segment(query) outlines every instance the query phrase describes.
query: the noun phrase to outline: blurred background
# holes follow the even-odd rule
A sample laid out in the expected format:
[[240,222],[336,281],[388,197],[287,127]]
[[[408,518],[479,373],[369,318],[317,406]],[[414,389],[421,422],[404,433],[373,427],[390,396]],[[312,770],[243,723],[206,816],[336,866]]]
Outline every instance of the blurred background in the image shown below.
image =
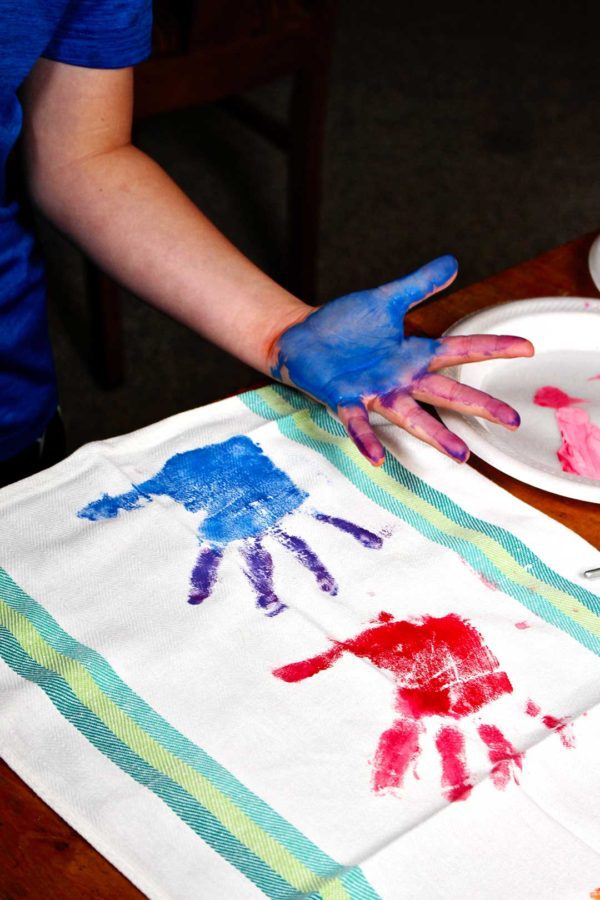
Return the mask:
[[[316,302],[394,279],[441,253],[455,253],[461,266],[458,289],[585,233],[600,229],[600,28],[597,3],[503,2],[485,13],[482,3],[341,0],[336,18],[323,145]],[[80,254],[47,227],[42,236],[51,267],[50,320],[70,451],[88,441],[127,432],[183,410],[216,400],[256,383],[258,374],[134,298],[122,296],[123,384],[108,391],[93,377],[90,303]],[[275,279],[287,281],[287,166],[285,154],[218,104],[204,104],[144,118],[136,127],[136,142],[160,163],[227,236]],[[293,79],[284,76],[246,94],[266,114],[284,118],[290,103]],[[275,0],[258,5],[274,9]],[[238,9],[253,5],[239,0]]]

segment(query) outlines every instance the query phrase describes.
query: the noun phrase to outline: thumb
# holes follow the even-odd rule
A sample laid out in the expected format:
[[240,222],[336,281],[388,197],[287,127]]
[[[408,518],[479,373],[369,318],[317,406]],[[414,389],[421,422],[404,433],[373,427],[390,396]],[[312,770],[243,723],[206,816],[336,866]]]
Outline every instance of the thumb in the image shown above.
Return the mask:
[[421,267],[409,275],[386,284],[378,288],[378,292],[394,306],[399,315],[403,315],[407,310],[450,285],[455,278],[458,270],[457,260],[452,255],[445,255],[435,259]]

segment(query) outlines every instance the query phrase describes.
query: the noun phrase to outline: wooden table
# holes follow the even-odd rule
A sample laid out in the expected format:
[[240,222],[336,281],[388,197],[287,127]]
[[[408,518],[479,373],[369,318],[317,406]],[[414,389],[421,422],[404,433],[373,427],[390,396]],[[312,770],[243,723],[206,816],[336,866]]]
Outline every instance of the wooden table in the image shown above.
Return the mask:
[[[6,765],[0,762],[0,900],[46,896],[54,898],[84,898],[129,900],[142,894],[35,795]],[[506,301],[541,296],[599,296],[587,270],[587,256],[593,237],[589,236],[568,243],[537,258],[505,271],[482,282],[425,304],[411,313],[408,324],[412,330],[436,336],[459,318],[478,309]],[[556,496],[522,483],[497,471],[476,457],[469,464],[516,496],[561,522],[600,548],[600,507],[586,503]]]

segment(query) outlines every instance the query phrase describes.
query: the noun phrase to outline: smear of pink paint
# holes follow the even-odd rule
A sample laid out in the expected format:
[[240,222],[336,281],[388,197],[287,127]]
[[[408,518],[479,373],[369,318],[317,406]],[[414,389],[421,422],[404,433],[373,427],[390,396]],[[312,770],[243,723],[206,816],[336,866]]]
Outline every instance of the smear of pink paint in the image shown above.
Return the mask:
[[524,630],[530,628],[530,624],[524,621],[520,621],[520,622],[515,623],[515,627],[520,630]]
[[528,716],[535,717],[540,714],[541,710],[540,706],[530,699],[526,703],[526,712]]
[[273,674],[277,677],[287,682],[295,682],[303,680],[312,676],[330,667],[341,655],[343,651],[342,647],[338,645],[327,652],[317,657],[288,665],[274,671]]
[[447,799],[453,802],[466,800],[472,791],[472,787],[466,761],[465,742],[462,733],[456,728],[452,726],[445,726],[440,729],[436,738],[436,745],[442,761],[442,783]]
[[544,386],[537,391],[534,397],[534,403],[539,406],[557,409],[568,407],[576,403],[587,402],[582,398],[571,397],[559,388],[554,386]]
[[392,614],[385,611],[381,611],[377,617],[372,621],[374,624],[379,623],[384,623],[393,621],[394,617]]
[[[550,730],[557,732],[564,747],[568,749],[574,749],[575,745],[575,737],[573,733],[571,723],[568,718],[561,718],[545,714],[542,718],[543,725]],[[526,713],[533,717],[537,717],[541,711],[539,705],[528,699],[526,707]]]
[[495,582],[489,579],[484,575],[476,570],[465,560],[460,556],[461,561],[482,583],[489,589],[495,591],[499,589],[499,585]]
[[545,715],[542,719],[543,724],[550,730],[556,731],[559,735],[561,742],[566,749],[573,749],[575,746],[575,737],[572,731],[571,724],[568,719]]
[[556,386],[546,386],[539,389],[534,396],[534,401],[537,405],[554,408],[556,419],[561,434],[562,444],[556,453],[563,471],[583,477],[600,480],[600,429],[591,421],[587,411],[577,408],[571,408],[573,403],[587,402],[581,398],[571,397]]
[[563,471],[592,479],[600,479],[600,429],[591,421],[587,412],[583,410],[566,408],[556,410],[556,417],[560,430],[563,443],[557,452]]
[[498,590],[498,585],[497,583],[486,578],[483,574],[479,574],[480,581],[489,589],[494,591]]
[[600,374],[597,375],[593,376],[592,376],[587,379],[588,381],[599,380],[600,380]]
[[505,738],[500,729],[493,725],[482,724],[478,727],[478,732],[481,738],[488,747],[488,755],[492,765],[491,778],[494,785],[499,789],[504,789],[508,784],[512,776],[515,782],[518,783],[517,769],[522,770],[524,753],[520,752]]

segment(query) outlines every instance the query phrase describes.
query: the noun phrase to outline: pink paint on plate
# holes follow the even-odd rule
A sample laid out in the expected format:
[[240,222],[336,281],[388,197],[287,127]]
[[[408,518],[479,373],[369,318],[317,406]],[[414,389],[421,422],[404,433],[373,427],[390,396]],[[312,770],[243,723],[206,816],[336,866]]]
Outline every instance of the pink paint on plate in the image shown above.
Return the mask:
[[537,391],[534,397],[534,403],[539,406],[559,409],[570,406],[576,403],[587,402],[582,398],[572,397],[556,386],[544,386]]
[[563,443],[557,452],[563,471],[592,479],[600,480],[600,429],[590,419],[586,410],[566,408],[556,410],[556,417],[560,430]]
[[583,477],[600,480],[600,429],[591,420],[586,410],[571,407],[576,403],[587,402],[582,398],[571,397],[556,386],[546,386],[539,389],[534,396],[534,403],[540,406],[553,408],[561,435],[562,444],[556,453],[563,471]]

